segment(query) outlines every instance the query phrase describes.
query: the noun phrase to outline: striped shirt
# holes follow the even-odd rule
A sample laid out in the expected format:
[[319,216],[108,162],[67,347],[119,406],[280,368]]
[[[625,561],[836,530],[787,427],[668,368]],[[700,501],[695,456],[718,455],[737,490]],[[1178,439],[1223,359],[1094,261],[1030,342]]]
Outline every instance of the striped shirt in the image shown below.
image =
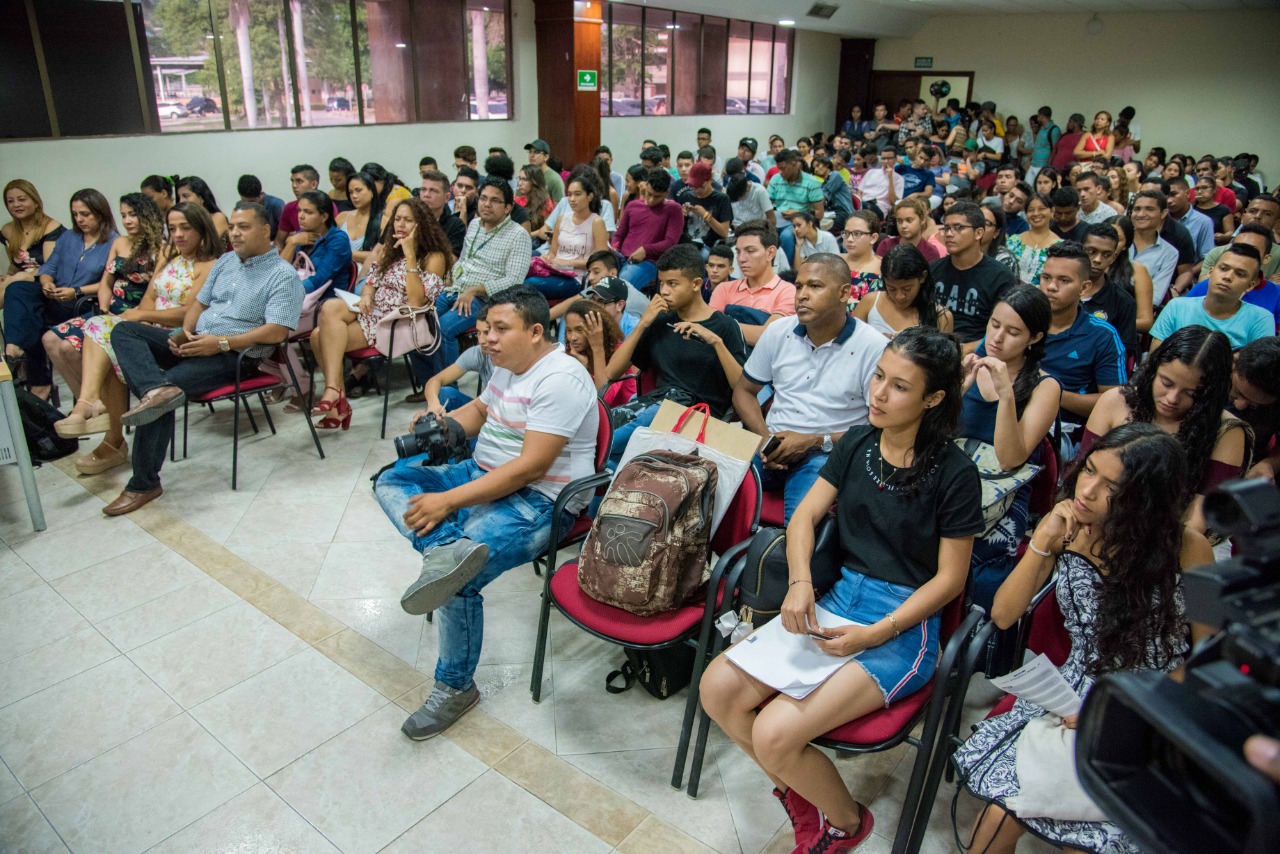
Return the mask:
[[[489,409],[475,446],[474,459],[481,469],[490,471],[517,458],[522,452],[526,430],[564,437],[569,439],[542,479],[531,484],[531,488],[553,500],[569,482],[594,473],[598,418],[595,385],[583,364],[556,348],[544,355],[522,374],[516,375],[506,368],[497,367],[479,400]],[[583,495],[565,509],[575,514],[584,507],[589,496]]]
[[[267,324],[278,324],[292,330],[297,328],[305,290],[296,270],[280,256],[274,247],[265,253],[243,261],[233,252],[224,253],[214,264],[196,298],[206,307],[197,321],[196,332],[228,337],[245,333]],[[246,352],[249,357],[260,358],[274,351],[274,345],[265,344],[252,347]]]
[[780,211],[797,211],[812,212],[814,203],[824,202],[822,185],[816,177],[811,174],[802,172],[799,181],[791,184],[780,176],[769,182],[767,189],[776,209]]

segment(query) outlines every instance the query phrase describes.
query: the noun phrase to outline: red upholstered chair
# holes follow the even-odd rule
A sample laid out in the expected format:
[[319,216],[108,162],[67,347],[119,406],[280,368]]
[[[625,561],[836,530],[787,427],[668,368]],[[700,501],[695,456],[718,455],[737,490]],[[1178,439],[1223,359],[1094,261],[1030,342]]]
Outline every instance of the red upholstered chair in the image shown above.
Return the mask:
[[[183,423],[183,458],[187,457],[188,443],[188,417],[190,404],[207,405],[212,409],[212,403],[229,399],[234,401],[232,475],[231,485],[233,490],[237,489],[239,422],[242,399],[245,412],[255,433],[258,428],[249,404],[252,396],[257,395],[272,435],[277,433],[263,395],[269,390],[292,388],[295,393],[301,396],[299,381],[283,349],[289,345],[285,342],[277,346],[276,352],[287,369],[291,383],[286,383],[278,377],[254,370],[250,372],[244,370],[245,351],[240,351],[237,358],[235,382],[221,386],[201,395],[188,397],[184,404]],[[302,409],[314,443],[321,460],[325,456],[308,409]]]
[[676,610],[652,616],[639,616],[593,599],[582,591],[577,578],[578,562],[575,558],[546,575],[539,621],[539,629],[531,687],[533,702],[539,702],[551,607],[555,607],[572,623],[592,635],[618,645],[643,649],[660,649],[687,643],[697,649],[677,753],[675,774],[682,774],[697,705],[698,685],[712,641],[713,623],[725,597],[725,571],[745,550],[750,537],[759,525],[760,479],[750,469],[710,542],[710,553],[722,555],[709,577],[705,600],[696,600]]
[[1033,518],[1044,516],[1051,512],[1056,502],[1060,469],[1057,446],[1047,435],[1039,445],[1039,453],[1040,463],[1043,467],[1032,482],[1031,491],[1029,498],[1029,512]]

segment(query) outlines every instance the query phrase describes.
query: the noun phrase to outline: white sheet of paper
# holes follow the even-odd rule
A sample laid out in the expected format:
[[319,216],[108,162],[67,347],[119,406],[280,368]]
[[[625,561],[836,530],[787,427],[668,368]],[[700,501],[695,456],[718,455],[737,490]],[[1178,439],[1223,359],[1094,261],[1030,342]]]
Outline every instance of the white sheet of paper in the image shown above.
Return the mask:
[[358,311],[360,296],[352,292],[340,289],[335,289],[334,293],[343,300],[352,311]]
[[1082,703],[1082,699],[1060,673],[1057,667],[1042,653],[1020,668],[1005,676],[991,679],[992,685],[1061,717],[1077,713]]
[[[855,656],[834,657],[820,649],[809,635],[788,633],[778,617],[765,624],[726,653],[732,662],[750,675],[798,700],[806,696]],[[816,611],[820,627],[825,628],[858,624],[840,617],[818,606]]]

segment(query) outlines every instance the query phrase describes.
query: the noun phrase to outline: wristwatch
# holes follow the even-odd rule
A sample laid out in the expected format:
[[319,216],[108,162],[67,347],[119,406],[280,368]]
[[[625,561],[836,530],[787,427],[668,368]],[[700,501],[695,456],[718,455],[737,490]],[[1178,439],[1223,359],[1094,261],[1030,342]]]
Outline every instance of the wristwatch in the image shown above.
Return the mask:
[[824,453],[831,453],[833,449],[833,444],[831,434],[827,433],[823,435],[821,447],[821,451]]
[[224,352],[229,352],[230,350],[229,339],[225,336],[218,338],[219,351]]

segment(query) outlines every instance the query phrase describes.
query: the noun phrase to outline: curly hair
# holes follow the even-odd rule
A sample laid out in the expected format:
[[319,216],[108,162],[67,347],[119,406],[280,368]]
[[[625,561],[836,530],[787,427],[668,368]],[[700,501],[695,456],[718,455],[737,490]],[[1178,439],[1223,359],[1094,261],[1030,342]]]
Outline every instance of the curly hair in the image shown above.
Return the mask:
[[1168,495],[1185,493],[1187,478],[1186,456],[1178,440],[1153,424],[1131,423],[1115,427],[1070,465],[1063,482],[1062,497],[1073,497],[1079,477],[1093,455],[1106,451],[1118,454],[1124,471],[1110,495],[1107,512],[1100,524],[1098,552],[1107,572],[1101,576],[1095,632],[1096,657],[1086,665],[1091,675],[1130,670],[1153,664],[1145,658],[1149,647],[1155,650],[1157,667],[1171,667],[1180,655],[1186,623],[1178,602],[1183,524],[1181,507],[1167,500]]
[[[625,337],[622,332],[616,320],[602,309],[601,305],[593,300],[585,299],[577,299],[570,306],[565,316],[574,315],[584,318],[589,314],[595,314],[601,323],[603,334],[603,341],[606,360],[612,355]],[[594,353],[589,347],[585,354],[588,372],[594,376],[597,367],[594,363]],[[572,350],[566,339],[565,348],[565,353],[572,354]]]
[[1183,508],[1193,498],[1207,468],[1219,433],[1222,414],[1227,405],[1231,387],[1233,359],[1229,339],[1222,333],[1195,324],[1178,330],[1164,340],[1122,389],[1123,398],[1130,411],[1130,422],[1152,422],[1156,414],[1153,387],[1159,367],[1176,360],[1201,373],[1192,407],[1180,421],[1177,438],[1186,455],[1188,477],[1183,494]]
[[903,495],[913,494],[947,448],[955,435],[962,402],[962,384],[961,347],[955,336],[921,325],[906,328],[894,338],[887,348],[910,361],[921,369],[926,379],[923,397],[939,391],[946,392],[943,401],[925,411],[916,436],[910,468],[904,470],[897,484]]
[[139,223],[139,230],[137,236],[131,239],[131,253],[137,259],[146,259],[155,260],[165,243],[164,232],[164,224],[158,207],[151,198],[140,192],[124,194],[119,200],[121,207],[127,206],[131,208]]
[[416,226],[415,239],[417,255],[416,261],[419,268],[432,253],[440,253],[444,257],[446,270],[452,267],[454,259],[451,246],[436,217],[432,215],[425,202],[415,198],[400,200],[392,204],[387,213],[380,238],[381,252],[378,259],[380,268],[386,270],[405,256],[394,235],[394,222],[397,211],[402,206],[408,205]]

